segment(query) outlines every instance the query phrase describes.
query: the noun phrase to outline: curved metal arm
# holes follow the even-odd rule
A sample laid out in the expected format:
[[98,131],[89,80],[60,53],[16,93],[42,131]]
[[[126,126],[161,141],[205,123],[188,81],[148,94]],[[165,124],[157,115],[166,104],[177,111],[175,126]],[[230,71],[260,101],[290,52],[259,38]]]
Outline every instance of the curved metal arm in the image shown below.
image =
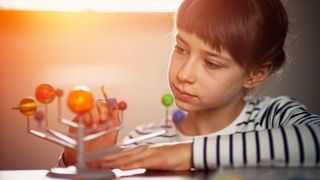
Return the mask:
[[83,138],[84,142],[90,141],[103,136],[109,134],[113,132],[118,131],[123,127],[121,126],[119,126],[112,129],[108,130],[106,130],[102,131],[94,134],[88,135]]
[[77,145],[77,141],[73,138],[69,136],[75,136],[73,135],[68,133],[64,133],[54,130],[48,129],[47,131],[51,134],[60,139],[66,142],[75,146]]
[[42,132],[30,129],[29,128],[27,132],[40,138],[43,139],[50,141],[62,146],[66,146],[73,149],[76,149],[76,146],[67,142],[64,141],[60,139],[50,135],[48,135]]

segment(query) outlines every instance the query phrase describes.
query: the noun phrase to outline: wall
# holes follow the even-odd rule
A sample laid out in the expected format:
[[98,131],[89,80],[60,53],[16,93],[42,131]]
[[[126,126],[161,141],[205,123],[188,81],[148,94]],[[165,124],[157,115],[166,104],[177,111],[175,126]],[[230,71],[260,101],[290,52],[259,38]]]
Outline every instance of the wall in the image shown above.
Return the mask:
[[[110,13],[100,14],[91,12],[73,13],[51,12],[24,12],[0,11],[0,51],[1,65],[0,69],[1,81],[0,95],[2,100],[1,107],[1,132],[0,169],[44,168],[53,166],[62,151],[61,147],[39,139],[26,133],[26,120],[19,112],[11,110],[12,106],[17,106],[21,98],[28,96],[34,96],[34,89],[41,82],[48,82],[57,87],[65,90],[65,94],[76,85],[88,85],[97,99],[102,96],[99,90],[101,85],[106,85],[109,96],[127,101],[129,106],[124,115],[126,124],[121,133],[121,137],[138,124],[150,121],[159,120],[164,115],[164,109],[160,102],[160,97],[168,91],[166,80],[167,61],[170,53],[172,14],[138,14]],[[56,101],[48,106],[51,128],[67,130],[55,121],[56,115]],[[65,98],[63,98],[63,116],[71,119],[74,115],[69,112],[65,104]],[[32,127],[37,127],[34,122]]]
[[[103,13],[83,12],[79,13],[6,11],[1,10],[0,15],[0,97],[1,101],[0,108],[0,160],[0,169],[42,169],[54,166],[62,150],[60,146],[47,142],[26,133],[26,119],[16,111],[11,110],[11,107],[18,105],[20,99],[27,96],[33,96],[34,88],[41,82],[49,82],[57,87],[64,89],[66,94],[75,85],[83,84],[89,86],[96,98],[101,97],[99,90],[100,85],[106,85],[109,95],[128,101],[129,107],[125,114],[125,127],[121,132],[121,137],[138,124],[161,119],[164,114],[164,109],[160,103],[160,98],[163,93],[168,92],[166,77],[167,61],[170,53],[172,20],[172,14],[168,13],[137,14],[133,13]],[[304,103],[315,113],[320,113],[320,103],[318,94],[320,90],[318,78],[320,74],[319,70],[320,49],[318,45],[319,40],[318,1],[309,1],[289,0],[287,4],[291,21],[292,37],[300,36],[289,43],[287,47],[288,57],[291,62],[287,65],[282,74],[274,77],[259,90],[263,94],[277,95],[286,94],[292,96]],[[66,128],[54,121],[56,112],[55,103],[49,106],[50,127],[57,129],[66,130]],[[69,119],[73,117],[64,104],[63,109],[63,116]],[[37,127],[33,122],[32,126]]]

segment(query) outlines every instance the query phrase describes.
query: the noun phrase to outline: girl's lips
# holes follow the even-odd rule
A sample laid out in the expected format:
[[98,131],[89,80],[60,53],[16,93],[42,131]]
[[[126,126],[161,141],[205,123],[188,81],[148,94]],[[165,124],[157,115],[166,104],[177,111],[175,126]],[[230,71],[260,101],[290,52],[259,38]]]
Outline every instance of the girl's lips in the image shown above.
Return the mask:
[[173,87],[173,92],[176,98],[182,101],[189,101],[196,97],[196,96],[190,94],[184,91],[182,91],[175,87]]

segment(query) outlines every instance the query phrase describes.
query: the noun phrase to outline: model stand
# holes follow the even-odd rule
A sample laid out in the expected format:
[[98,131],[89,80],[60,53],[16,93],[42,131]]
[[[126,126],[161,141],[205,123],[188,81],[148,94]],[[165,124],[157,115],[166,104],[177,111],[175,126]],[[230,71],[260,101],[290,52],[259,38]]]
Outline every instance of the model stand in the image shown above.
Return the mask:
[[[117,103],[115,99],[108,99],[103,86],[100,87],[110,114],[112,110],[112,108],[119,108],[121,112],[121,122],[119,126],[112,126],[110,119],[104,123],[92,128],[86,128],[83,121],[84,120],[83,115],[91,110],[94,100],[93,96],[90,92],[89,88],[85,86],[79,86],[70,91],[67,101],[67,105],[71,111],[77,114],[78,119],[78,123],[62,118],[61,113],[61,98],[63,95],[63,91],[55,88],[52,85],[44,83],[36,87],[35,94],[35,98],[42,105],[40,105],[31,97],[23,98],[20,102],[19,106],[14,108],[18,110],[27,117],[27,132],[38,137],[72,149],[76,150],[77,156],[76,165],[65,168],[53,168],[49,171],[48,175],[53,177],[68,178],[93,179],[100,178],[113,178],[114,176],[111,170],[106,170],[92,169],[87,166],[86,162],[99,158],[111,153],[114,153],[121,150],[120,146],[113,146],[104,148],[91,152],[84,152],[84,144],[87,142],[92,141],[98,138],[120,130],[122,126],[123,115],[123,111],[127,108],[127,104],[123,101]],[[48,117],[48,106],[55,98],[56,96],[58,100],[58,122],[77,129],[76,133],[67,133],[52,129],[49,128]],[[32,129],[30,125],[30,121],[32,118],[37,121],[38,127],[37,129]],[[39,106],[44,106],[44,112],[38,109]],[[45,125],[43,126],[43,120]]]
[[[63,91],[54,87],[46,83],[38,85],[35,91],[35,100],[31,97],[23,98],[20,102],[19,106],[12,108],[20,111],[27,119],[27,132],[40,138],[75,150],[77,154],[76,165],[63,168],[51,168],[47,176],[62,178],[83,179],[107,179],[116,177],[111,170],[101,169],[92,169],[85,164],[90,161],[95,160],[107,155],[125,150],[123,147],[134,143],[158,136],[170,136],[169,128],[173,129],[171,124],[170,126],[169,112],[168,108],[173,104],[173,97],[169,94],[164,95],[161,100],[162,104],[166,107],[165,123],[161,125],[150,128],[144,130],[145,134],[136,138],[127,140],[128,141],[116,145],[103,148],[90,152],[85,152],[84,149],[85,143],[92,141],[100,137],[119,131],[123,125],[123,112],[127,107],[127,103],[123,101],[118,102],[115,98],[108,98],[103,86],[102,85],[101,90],[110,115],[107,117],[112,118],[111,112],[113,108],[119,108],[120,112],[120,125],[114,126],[111,119],[108,119],[106,122],[95,127],[89,128],[85,127],[84,120],[84,114],[90,111],[94,103],[94,99],[88,87],[84,86],[78,86],[68,93],[67,104],[70,110],[76,114],[79,122],[75,122],[62,118],[61,113],[61,98],[63,95]],[[57,118],[59,123],[76,129],[76,133],[67,133],[49,128],[48,115],[48,106],[56,97],[57,99],[58,117]],[[183,121],[184,113],[179,110],[173,113],[172,119],[176,122],[174,123]],[[38,129],[32,129],[30,125],[30,120],[33,119],[38,123]],[[44,106],[44,112],[38,109],[40,106]],[[38,106],[37,100],[40,104]],[[43,120],[45,125],[43,126]]]

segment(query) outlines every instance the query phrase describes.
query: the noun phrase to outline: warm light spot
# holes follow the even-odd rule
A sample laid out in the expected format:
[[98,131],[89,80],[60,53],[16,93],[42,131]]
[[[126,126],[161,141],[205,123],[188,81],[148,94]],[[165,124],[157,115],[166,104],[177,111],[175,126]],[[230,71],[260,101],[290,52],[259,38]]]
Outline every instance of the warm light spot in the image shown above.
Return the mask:
[[183,0],[0,0],[0,9],[27,10],[33,10],[66,11],[79,11],[88,10],[106,12],[174,12],[182,1]]
[[109,11],[114,12],[112,11],[118,12],[116,11],[127,12],[174,12],[182,1],[183,0],[96,0],[91,4],[90,9],[91,9],[95,11]]
[[83,0],[0,0],[0,7],[3,9],[24,10],[49,10],[70,11],[80,11],[85,10],[89,6],[85,3],[89,1]]

